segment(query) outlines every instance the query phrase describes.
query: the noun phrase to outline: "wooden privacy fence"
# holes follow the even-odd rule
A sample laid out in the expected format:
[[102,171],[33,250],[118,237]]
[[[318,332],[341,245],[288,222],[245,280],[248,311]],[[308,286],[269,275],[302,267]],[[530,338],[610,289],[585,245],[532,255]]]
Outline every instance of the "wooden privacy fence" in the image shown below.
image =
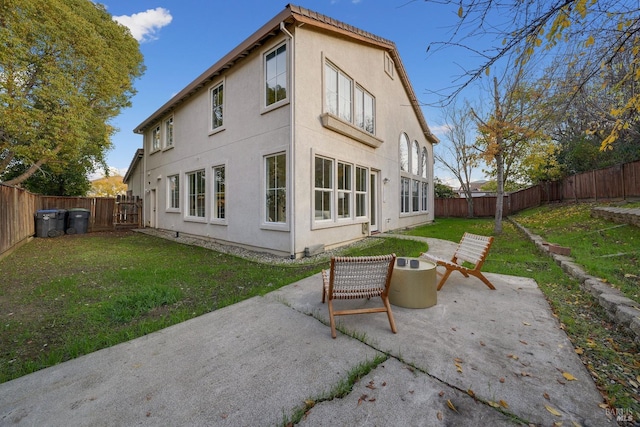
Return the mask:
[[[551,202],[630,200],[640,199],[640,161],[636,161],[603,169],[586,172],[569,176],[560,181],[542,183],[504,196],[503,211],[503,216],[511,215],[528,208]],[[454,198],[452,199],[435,199],[434,208],[435,217],[468,217],[467,198]],[[474,217],[495,217],[496,196],[473,197]]]
[[141,227],[142,200],[138,197],[119,196],[115,198],[97,197],[66,197],[37,195],[21,189],[0,184],[0,256],[17,245],[25,241],[36,234],[35,215],[37,211],[48,209],[66,209],[81,208],[89,211],[88,224],[88,232],[111,230],[122,227]]

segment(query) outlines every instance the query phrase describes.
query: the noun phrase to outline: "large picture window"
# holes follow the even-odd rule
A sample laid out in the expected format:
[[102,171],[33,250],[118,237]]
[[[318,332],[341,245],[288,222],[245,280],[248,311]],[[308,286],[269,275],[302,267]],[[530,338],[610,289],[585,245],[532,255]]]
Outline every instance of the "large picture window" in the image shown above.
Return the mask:
[[287,98],[287,61],[286,44],[283,44],[265,55],[265,73],[266,95],[265,105],[269,106]]
[[327,220],[332,219],[333,184],[333,160],[321,157],[315,157],[315,220]]
[[223,125],[223,110],[224,94],[223,85],[222,83],[211,89],[211,129],[213,130],[218,128]]
[[213,218],[221,220],[226,218],[225,213],[226,200],[225,199],[226,194],[225,175],[225,166],[217,166],[213,168],[213,194],[214,200],[213,215],[212,213]]
[[399,149],[399,154],[400,170],[404,172],[409,172],[409,140],[406,134],[402,133],[400,136]]
[[286,154],[282,153],[265,157],[266,187],[266,222],[273,223],[286,223]]
[[410,213],[410,184],[411,180],[403,176],[401,179],[401,195],[400,193],[401,201],[400,199],[401,207],[401,213]]
[[203,218],[205,217],[205,170],[201,170],[193,172],[187,174],[188,190],[188,216],[192,217]]

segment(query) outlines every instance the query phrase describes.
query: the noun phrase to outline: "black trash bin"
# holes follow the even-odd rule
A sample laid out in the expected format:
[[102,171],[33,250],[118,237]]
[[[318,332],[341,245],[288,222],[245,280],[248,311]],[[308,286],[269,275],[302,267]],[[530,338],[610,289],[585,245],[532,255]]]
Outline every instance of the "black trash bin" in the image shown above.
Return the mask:
[[73,208],[68,210],[68,226],[66,230],[67,234],[82,234],[87,233],[88,228],[88,224],[90,213],[89,209],[77,208]]
[[61,235],[64,235],[65,233],[66,228],[67,224],[67,218],[68,214],[67,210],[63,209],[57,209],[56,220],[56,229],[59,233],[57,234]]
[[35,215],[36,225],[36,237],[55,237],[59,235],[57,228],[57,220],[58,210],[38,210]]

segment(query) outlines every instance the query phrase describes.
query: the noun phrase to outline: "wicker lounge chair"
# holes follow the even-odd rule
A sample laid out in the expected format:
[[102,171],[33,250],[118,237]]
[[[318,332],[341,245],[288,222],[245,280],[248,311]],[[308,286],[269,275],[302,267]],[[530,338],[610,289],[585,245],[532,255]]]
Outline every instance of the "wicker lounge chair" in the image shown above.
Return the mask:
[[[323,280],[323,289],[322,302],[327,301],[329,312],[332,338],[336,338],[335,320],[333,316],[344,315],[386,312],[392,331],[397,332],[388,297],[391,276],[396,258],[395,254],[390,255],[358,257],[332,257],[330,271],[323,270],[322,274]],[[359,299],[381,296],[384,307],[336,310],[333,307],[333,300]]]
[[[462,238],[451,260],[447,260],[425,253],[421,254],[422,257],[437,264],[438,266],[442,266],[446,269],[436,289],[441,289],[452,272],[457,271],[461,272],[465,277],[474,276],[480,279],[487,286],[494,291],[496,289],[487,278],[480,271],[488,253],[494,238],[491,236],[482,236],[469,233],[465,233]],[[472,269],[463,265],[464,261],[473,265]]]

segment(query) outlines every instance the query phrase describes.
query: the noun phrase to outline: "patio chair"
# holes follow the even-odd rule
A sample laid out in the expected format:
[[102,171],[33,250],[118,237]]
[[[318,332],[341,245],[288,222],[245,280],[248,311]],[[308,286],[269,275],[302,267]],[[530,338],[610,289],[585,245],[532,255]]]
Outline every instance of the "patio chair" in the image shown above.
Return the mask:
[[[474,276],[478,278],[487,286],[492,290],[496,290],[492,284],[480,271],[488,253],[494,238],[491,236],[485,236],[477,235],[465,232],[451,260],[447,260],[422,252],[421,257],[433,262],[438,266],[442,266],[446,269],[437,287],[437,291],[441,289],[453,271],[460,271],[465,277]],[[464,265],[464,263],[473,264],[472,268]]]
[[[332,257],[330,271],[322,270],[323,286],[322,302],[327,301],[329,313],[332,338],[336,338],[335,320],[333,316],[371,313],[386,312],[393,333],[397,332],[388,297],[390,283],[396,256],[392,255],[353,257]],[[333,300],[341,300],[370,298],[380,296],[384,306],[367,308],[334,310]]]

